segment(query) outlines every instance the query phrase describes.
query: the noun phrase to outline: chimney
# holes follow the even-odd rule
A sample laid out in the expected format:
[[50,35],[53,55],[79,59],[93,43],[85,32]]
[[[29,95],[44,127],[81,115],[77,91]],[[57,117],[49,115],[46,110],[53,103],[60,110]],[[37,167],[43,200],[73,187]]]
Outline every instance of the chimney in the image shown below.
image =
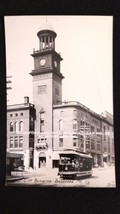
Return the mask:
[[26,96],[24,98],[24,104],[29,104],[29,98],[30,97]]

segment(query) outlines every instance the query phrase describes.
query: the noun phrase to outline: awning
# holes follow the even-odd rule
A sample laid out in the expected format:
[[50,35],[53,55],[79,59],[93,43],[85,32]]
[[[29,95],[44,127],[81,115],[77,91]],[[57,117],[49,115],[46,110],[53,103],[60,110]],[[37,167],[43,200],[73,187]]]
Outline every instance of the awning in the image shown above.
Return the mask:
[[108,154],[103,154],[103,157],[108,157]]
[[6,157],[11,158],[23,158],[24,155],[22,154],[14,153],[6,152]]
[[42,151],[39,155],[39,157],[46,157],[46,154],[43,152]]

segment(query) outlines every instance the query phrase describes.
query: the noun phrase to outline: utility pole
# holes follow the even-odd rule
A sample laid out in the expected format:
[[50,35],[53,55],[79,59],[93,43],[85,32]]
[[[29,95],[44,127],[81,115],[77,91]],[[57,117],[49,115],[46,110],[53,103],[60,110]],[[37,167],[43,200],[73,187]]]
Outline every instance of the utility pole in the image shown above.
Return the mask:
[[[12,83],[10,79],[11,78],[13,77],[11,76],[7,76],[6,85],[7,83],[6,89],[9,90],[11,90],[13,88],[9,85],[8,84],[11,84]],[[8,99],[7,101],[9,101]],[[7,94],[8,96],[8,93]]]
[[86,142],[87,132],[90,130],[86,119],[83,119],[83,123],[81,127],[80,126],[80,131],[82,131],[83,141],[83,151],[86,152]]

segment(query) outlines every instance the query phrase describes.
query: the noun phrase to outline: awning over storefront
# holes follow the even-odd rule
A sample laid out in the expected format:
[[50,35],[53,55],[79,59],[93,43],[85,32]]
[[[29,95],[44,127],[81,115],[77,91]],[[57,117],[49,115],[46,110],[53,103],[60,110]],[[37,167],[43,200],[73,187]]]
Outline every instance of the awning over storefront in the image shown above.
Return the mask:
[[6,152],[6,157],[9,158],[23,158],[24,155],[22,154],[14,153]]
[[108,154],[103,154],[103,157],[108,157]]
[[46,154],[44,152],[40,152],[39,157],[46,157]]

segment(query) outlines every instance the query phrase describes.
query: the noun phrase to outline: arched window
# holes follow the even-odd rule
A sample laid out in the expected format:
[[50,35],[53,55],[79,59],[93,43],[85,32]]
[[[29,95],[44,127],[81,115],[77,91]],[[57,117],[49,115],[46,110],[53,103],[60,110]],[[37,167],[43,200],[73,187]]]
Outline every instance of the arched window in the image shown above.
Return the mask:
[[14,131],[17,132],[18,130],[18,124],[17,120],[14,124]]
[[73,121],[73,129],[77,129],[77,120],[75,118]]
[[20,121],[19,126],[19,131],[23,131],[23,123],[24,122]]
[[10,132],[13,132],[13,122],[11,122],[10,125]]
[[63,130],[63,120],[59,120],[59,130]]

